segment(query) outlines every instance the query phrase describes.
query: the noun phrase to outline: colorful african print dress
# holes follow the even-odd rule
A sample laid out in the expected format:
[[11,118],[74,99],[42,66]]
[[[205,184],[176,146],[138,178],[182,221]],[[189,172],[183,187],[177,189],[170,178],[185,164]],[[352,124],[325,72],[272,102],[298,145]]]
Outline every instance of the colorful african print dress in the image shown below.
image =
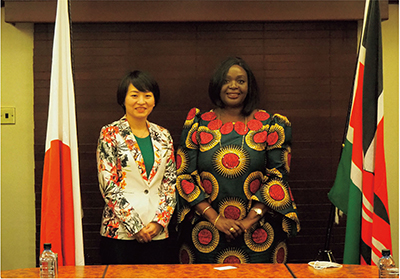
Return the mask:
[[[286,240],[288,236],[295,236],[300,229],[296,208],[290,189],[286,181],[289,170],[291,151],[290,147],[291,135],[291,125],[286,117],[276,114],[272,116],[263,110],[259,110],[254,114],[254,118],[243,123],[239,121],[222,124],[213,110],[201,114],[198,108],[192,108],[188,114],[177,153],[177,189],[179,193],[177,209],[181,243],[179,256],[182,263],[286,263],[287,255]],[[245,218],[251,209],[252,201],[258,201],[267,205],[268,211],[263,217],[242,235],[229,243],[226,239],[225,234],[217,230],[212,223],[196,213],[193,206],[204,200],[208,200],[217,213],[226,218],[241,220]]]

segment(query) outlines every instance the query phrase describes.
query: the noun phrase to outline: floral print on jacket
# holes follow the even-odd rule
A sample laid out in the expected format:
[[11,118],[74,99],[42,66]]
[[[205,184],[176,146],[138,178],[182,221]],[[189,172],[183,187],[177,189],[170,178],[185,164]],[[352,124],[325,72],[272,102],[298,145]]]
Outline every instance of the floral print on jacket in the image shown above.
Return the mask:
[[154,151],[154,163],[148,178],[142,154],[125,116],[119,120],[103,127],[101,131],[96,152],[99,184],[100,191],[105,201],[100,232],[102,236],[119,239],[134,239],[134,235],[150,222],[157,222],[165,229],[153,239],[163,239],[169,236],[167,227],[171,219],[176,203],[175,191],[176,175],[176,169],[172,137],[167,129],[150,122],[147,122]]

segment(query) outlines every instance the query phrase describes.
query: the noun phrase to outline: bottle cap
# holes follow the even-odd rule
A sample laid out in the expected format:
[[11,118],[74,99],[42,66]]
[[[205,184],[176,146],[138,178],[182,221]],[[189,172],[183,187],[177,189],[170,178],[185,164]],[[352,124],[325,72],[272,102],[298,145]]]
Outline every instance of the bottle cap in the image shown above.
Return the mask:
[[383,249],[382,252],[382,256],[389,256],[390,254],[390,249]]
[[44,243],[44,245],[43,245],[45,250],[50,250],[51,248],[51,243]]

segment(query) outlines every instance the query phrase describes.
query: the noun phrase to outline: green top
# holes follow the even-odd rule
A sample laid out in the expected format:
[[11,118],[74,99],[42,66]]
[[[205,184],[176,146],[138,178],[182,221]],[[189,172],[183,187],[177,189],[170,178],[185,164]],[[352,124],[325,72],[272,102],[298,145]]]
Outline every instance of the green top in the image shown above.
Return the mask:
[[149,177],[152,168],[154,163],[154,152],[152,142],[151,140],[150,135],[144,138],[140,138],[135,136],[136,139],[142,154],[145,165],[145,166],[147,177]]

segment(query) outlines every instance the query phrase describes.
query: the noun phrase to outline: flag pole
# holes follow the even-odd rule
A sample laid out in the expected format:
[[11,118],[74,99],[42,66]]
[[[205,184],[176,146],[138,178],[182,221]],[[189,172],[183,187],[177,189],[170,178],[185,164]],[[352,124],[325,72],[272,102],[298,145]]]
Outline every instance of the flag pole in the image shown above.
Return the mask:
[[73,32],[71,14],[71,0],[67,0],[68,2],[68,15],[70,30],[69,35],[70,33],[70,46],[71,60],[71,64],[72,78],[74,82],[75,80],[75,65],[74,46]]
[[330,248],[330,241],[333,224],[334,220],[335,211],[335,207],[332,203],[331,206],[329,217],[326,234],[324,249],[319,249],[316,259],[316,260],[321,261],[323,261],[336,262],[336,261]]
[[[337,209],[335,205],[331,201],[331,206],[328,221],[325,240],[324,249],[320,249],[318,252],[317,259],[320,260],[326,260],[332,262],[336,262],[336,261],[330,248],[330,242],[332,233],[333,225],[335,221],[335,213]],[[346,115],[346,119],[343,136],[342,137],[342,143],[339,155],[339,162],[342,153],[346,138],[348,130],[352,105],[354,91],[352,89],[351,91],[348,103],[348,107]],[[355,80],[353,79],[351,88],[354,89]],[[357,71],[357,64],[354,68],[354,73],[358,72]],[[359,50],[358,48],[357,55],[357,59],[358,61]]]

